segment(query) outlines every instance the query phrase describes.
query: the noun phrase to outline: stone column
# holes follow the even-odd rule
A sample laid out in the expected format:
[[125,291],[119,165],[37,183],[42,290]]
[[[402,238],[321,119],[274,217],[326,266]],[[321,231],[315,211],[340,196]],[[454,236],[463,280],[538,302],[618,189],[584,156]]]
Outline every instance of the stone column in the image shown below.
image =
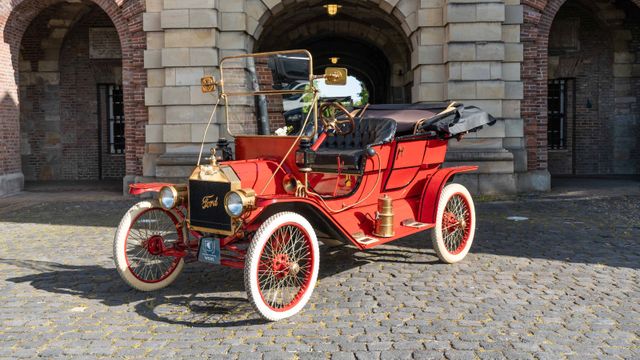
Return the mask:
[[[148,73],[148,86],[145,91],[145,103],[148,107],[149,115],[149,123],[146,127],[146,150],[144,160],[144,176],[163,178],[182,177],[189,173],[196,161],[199,145],[203,138],[205,128],[216,98],[210,94],[201,94],[200,79],[205,74],[214,74],[218,78],[218,50],[219,14],[214,0],[147,0],[147,9],[144,15],[144,29],[147,33],[147,49],[145,53],[145,67]],[[210,126],[205,140],[210,143],[217,140],[219,132],[218,120],[214,118],[214,123]]]
[[445,39],[445,29],[443,26],[443,0],[422,0],[418,12],[417,22],[418,30],[413,33],[411,41],[414,45],[414,49],[411,60],[414,79],[414,85],[412,90],[413,96],[413,102],[437,102],[445,100],[444,87],[446,80],[446,72],[443,57],[443,50]]
[[519,42],[519,25],[522,21],[522,8],[512,0],[502,1],[474,0],[447,0],[443,8],[444,38],[443,60],[446,70],[445,99],[449,101],[459,101],[467,105],[477,105],[499,119],[496,124],[467,135],[462,142],[451,141],[446,166],[473,164],[479,166],[479,171],[458,177],[474,192],[487,194],[494,193],[515,193],[517,188],[517,171],[526,171],[525,155],[523,149],[523,122],[519,115],[523,89],[520,79],[520,66],[523,56],[522,46]]

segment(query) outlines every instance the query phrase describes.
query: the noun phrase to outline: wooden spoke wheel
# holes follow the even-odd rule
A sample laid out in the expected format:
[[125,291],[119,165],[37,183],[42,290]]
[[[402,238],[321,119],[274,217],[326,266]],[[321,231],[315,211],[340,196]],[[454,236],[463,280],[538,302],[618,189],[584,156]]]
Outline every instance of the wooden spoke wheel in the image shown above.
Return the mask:
[[319,266],[319,251],[317,239],[314,230],[308,221],[300,215],[292,212],[282,212],[269,217],[258,230],[253,238],[245,260],[244,281],[249,300],[255,309],[263,318],[274,321],[289,317],[299,312],[308,301],[314,289],[317,278]]
[[433,247],[441,261],[448,263],[454,263],[462,260],[467,254],[470,248],[474,238],[476,220],[474,204],[471,195],[465,187],[459,184],[452,183],[445,186],[439,199],[436,220],[436,225],[433,229],[432,234]]
[[131,207],[123,217],[115,234],[113,249],[116,269],[125,282],[134,288],[143,291],[153,291],[167,286],[173,282],[182,270],[184,262],[181,257],[166,255],[168,249],[172,249],[175,245],[183,244],[186,237],[185,229],[180,225],[179,216],[172,210],[165,210],[155,201],[142,201]]

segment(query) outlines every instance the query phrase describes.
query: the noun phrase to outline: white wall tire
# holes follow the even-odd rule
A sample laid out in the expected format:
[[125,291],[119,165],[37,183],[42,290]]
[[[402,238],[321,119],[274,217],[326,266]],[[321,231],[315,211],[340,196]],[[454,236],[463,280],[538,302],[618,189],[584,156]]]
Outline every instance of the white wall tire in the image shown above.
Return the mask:
[[476,221],[475,209],[472,197],[469,192],[463,185],[452,183],[445,186],[441,193],[438,204],[435,227],[432,230],[431,237],[434,249],[437,255],[442,262],[451,264],[458,262],[465,258],[474,240]]
[[291,212],[282,212],[271,216],[257,230],[251,242],[245,259],[244,280],[245,288],[249,301],[260,316],[271,321],[277,321],[295,315],[306,305],[312,294],[317,280],[319,265],[319,248],[317,238],[312,226],[305,218],[298,214]]
[[117,270],[122,279],[130,286],[140,291],[154,291],[165,287],[172,283],[183,269],[184,259],[166,256],[154,255],[148,250],[148,240],[155,235],[161,236],[153,239],[157,242],[162,241],[164,247],[187,238],[186,229],[180,226],[179,217],[174,210],[167,211],[161,208],[157,200],[138,202],[125,213],[116,231],[113,246],[114,262]]

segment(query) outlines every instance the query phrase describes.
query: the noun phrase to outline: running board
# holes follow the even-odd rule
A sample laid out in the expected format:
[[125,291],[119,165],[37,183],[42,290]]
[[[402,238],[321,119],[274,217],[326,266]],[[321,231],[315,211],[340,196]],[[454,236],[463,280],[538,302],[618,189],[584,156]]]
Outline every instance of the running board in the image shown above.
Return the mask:
[[353,234],[352,235],[356,242],[357,242],[362,245],[368,245],[378,241],[381,239],[371,237],[366,235],[362,232],[358,232]]
[[420,228],[428,226],[429,224],[416,221],[413,219],[406,219],[401,222],[402,227],[403,226],[415,228]]

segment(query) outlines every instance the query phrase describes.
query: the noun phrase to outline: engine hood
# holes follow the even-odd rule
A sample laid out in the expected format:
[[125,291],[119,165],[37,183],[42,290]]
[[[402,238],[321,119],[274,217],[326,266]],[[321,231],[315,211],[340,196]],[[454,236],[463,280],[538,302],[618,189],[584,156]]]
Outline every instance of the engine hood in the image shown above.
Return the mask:
[[230,161],[222,163],[221,167],[227,166],[231,168],[240,181],[240,188],[251,188],[259,195],[271,195],[276,193],[282,186],[282,180],[285,174],[282,170],[277,173],[269,183],[269,181],[278,167],[278,163],[274,161],[261,159],[259,160],[248,160]]

